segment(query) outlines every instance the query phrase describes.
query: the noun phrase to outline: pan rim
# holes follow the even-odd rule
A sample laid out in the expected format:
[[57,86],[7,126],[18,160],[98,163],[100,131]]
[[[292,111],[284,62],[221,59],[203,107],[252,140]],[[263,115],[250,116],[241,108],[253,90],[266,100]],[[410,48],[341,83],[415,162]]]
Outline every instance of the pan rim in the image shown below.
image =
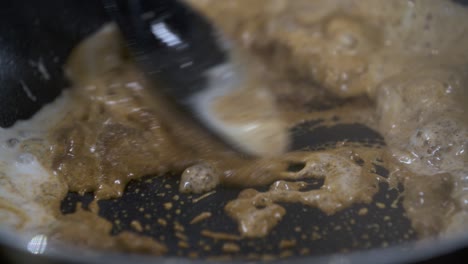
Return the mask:
[[[449,254],[456,251],[468,248],[468,232],[446,237],[434,237],[426,239],[421,239],[394,245],[387,248],[376,248],[365,250],[359,250],[348,253],[337,253],[325,255],[313,256],[295,257],[273,260],[272,263],[293,263],[300,264],[305,263],[328,264],[351,264],[355,263],[364,264],[373,264],[377,261],[382,264],[399,263],[409,263],[427,260],[432,258]],[[11,249],[25,257],[41,259],[61,263],[112,264],[137,263],[148,264],[157,262],[163,264],[187,264],[206,263],[208,259],[191,259],[186,257],[164,256],[154,256],[138,254],[133,254],[113,252],[106,252],[90,251],[90,254],[85,254],[77,248],[70,247],[66,250],[50,248],[43,254],[35,255],[27,251],[26,245],[29,241],[24,237],[19,236],[10,230],[0,229],[0,247]],[[257,261],[235,259],[223,262],[227,263],[254,263],[263,261]]]

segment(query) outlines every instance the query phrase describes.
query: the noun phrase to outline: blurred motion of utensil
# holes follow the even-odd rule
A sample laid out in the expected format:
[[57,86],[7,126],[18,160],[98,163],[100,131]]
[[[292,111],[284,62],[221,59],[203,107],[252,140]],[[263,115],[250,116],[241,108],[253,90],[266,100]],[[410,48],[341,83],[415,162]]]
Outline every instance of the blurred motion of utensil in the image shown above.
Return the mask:
[[[154,85],[196,120],[206,129],[235,149],[253,156],[272,156],[283,152],[287,147],[288,138],[286,130],[278,120],[238,122],[237,123],[227,122],[218,116],[212,106],[213,101],[217,98],[232,92],[242,85],[244,74],[241,73],[240,67],[233,63],[228,49],[229,43],[213,25],[202,15],[180,1],[166,0],[140,0],[136,1],[120,0],[104,0],[105,7],[111,16],[118,24],[137,62],[150,79],[163,85]],[[268,107],[259,111],[268,111],[272,107]]]
[[[0,24],[0,67],[0,78],[1,88],[0,103],[5,110],[0,113],[0,127],[10,127],[18,120],[28,119],[44,105],[54,100],[69,83],[64,72],[64,64],[71,50],[84,38],[96,30],[98,26],[109,22],[107,14],[118,23],[131,51],[140,67],[149,79],[154,81],[155,92],[160,92],[177,106],[194,119],[206,132],[210,133],[237,151],[253,156],[271,156],[284,152],[288,145],[287,129],[274,117],[267,120],[251,118],[246,122],[227,122],[220,117],[212,106],[213,101],[217,98],[236,91],[243,83],[242,67],[232,63],[228,43],[207,19],[180,1],[164,0],[153,1],[149,0],[128,1],[124,0],[106,0],[102,1],[73,1],[67,4],[60,1],[53,1],[46,4],[33,3],[26,10],[21,2],[9,1],[1,11]],[[266,112],[266,116],[274,116],[268,113],[272,107],[264,108],[255,107],[257,112]],[[50,9],[61,10],[56,16],[50,16]],[[251,110],[244,107],[242,114]]]

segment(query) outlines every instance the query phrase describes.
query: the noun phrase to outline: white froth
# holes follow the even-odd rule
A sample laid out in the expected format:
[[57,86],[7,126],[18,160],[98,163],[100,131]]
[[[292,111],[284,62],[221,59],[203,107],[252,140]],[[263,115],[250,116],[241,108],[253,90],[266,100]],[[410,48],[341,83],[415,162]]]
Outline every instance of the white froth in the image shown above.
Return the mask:
[[[55,218],[49,208],[44,203],[43,195],[60,195],[64,190],[63,185],[55,175],[42,166],[38,159],[34,154],[27,151],[29,144],[34,144],[46,151],[49,147],[46,137],[47,132],[61,119],[66,115],[66,109],[69,98],[68,92],[64,92],[56,101],[44,107],[30,119],[17,122],[13,127],[6,129],[0,128],[0,215],[1,229],[20,233],[28,237],[36,235],[41,230],[54,222]],[[43,189],[45,185],[58,187],[53,190],[48,189],[47,194],[44,194]]]

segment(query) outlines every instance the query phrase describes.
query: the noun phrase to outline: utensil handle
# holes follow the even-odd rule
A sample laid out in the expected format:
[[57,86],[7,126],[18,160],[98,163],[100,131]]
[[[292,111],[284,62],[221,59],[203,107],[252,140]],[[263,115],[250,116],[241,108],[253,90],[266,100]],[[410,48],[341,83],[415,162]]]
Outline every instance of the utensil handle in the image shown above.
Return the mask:
[[210,69],[217,65],[224,63],[227,58],[226,54],[217,31],[204,17],[182,2],[173,0],[104,0],[105,6],[110,15],[119,25],[136,59],[148,76],[164,83],[163,87],[158,87],[179,103],[187,104],[187,100],[194,94],[206,88],[205,73]]

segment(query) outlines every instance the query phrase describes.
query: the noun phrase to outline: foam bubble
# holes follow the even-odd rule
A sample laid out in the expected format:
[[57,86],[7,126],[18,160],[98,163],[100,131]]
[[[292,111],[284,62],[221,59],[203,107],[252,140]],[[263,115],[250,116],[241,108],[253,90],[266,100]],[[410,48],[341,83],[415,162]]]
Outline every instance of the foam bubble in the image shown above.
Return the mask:
[[[0,220],[4,229],[26,235],[32,236],[42,228],[52,224],[55,220],[45,196],[59,197],[65,190],[59,179],[43,166],[35,154],[25,150],[33,141],[30,139],[45,141],[44,148],[47,147],[46,137],[49,129],[65,116],[70,95],[66,92],[52,103],[44,107],[29,120],[19,121],[12,127],[7,129],[0,129],[0,148]],[[44,186],[52,186],[56,188],[48,188],[44,194]]]

